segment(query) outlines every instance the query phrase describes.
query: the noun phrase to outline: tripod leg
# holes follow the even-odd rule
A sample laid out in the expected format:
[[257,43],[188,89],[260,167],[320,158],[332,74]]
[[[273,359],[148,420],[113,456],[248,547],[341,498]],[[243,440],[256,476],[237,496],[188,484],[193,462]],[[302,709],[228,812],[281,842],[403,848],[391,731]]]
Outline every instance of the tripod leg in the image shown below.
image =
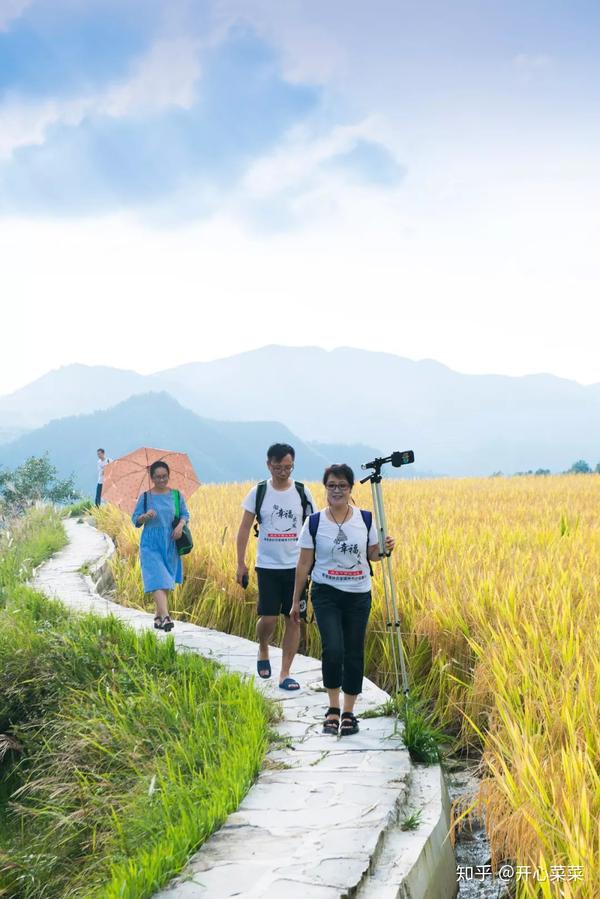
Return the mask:
[[385,540],[387,532],[383,500],[380,481],[371,481],[373,500],[379,544],[379,549],[382,561],[384,592],[387,620],[395,678],[396,692],[400,692],[400,681],[401,679],[403,692],[407,695],[409,690],[404,651],[401,634],[401,625],[399,617],[391,559],[385,552]]
[[395,689],[396,694],[400,691],[400,666],[397,642],[394,637],[393,626],[394,619],[393,610],[390,600],[390,594],[387,573],[385,567],[385,518],[382,519],[381,490],[379,482],[371,481],[374,513],[379,544],[379,553],[382,561],[383,575],[385,625],[388,636],[388,642],[391,658]]
[[390,601],[393,618],[393,630],[397,646],[403,693],[408,695],[409,689],[409,684],[406,666],[404,646],[402,641],[401,626],[401,621],[399,616],[391,558],[388,556],[383,561],[384,567],[387,571],[387,576],[389,584],[389,589]]

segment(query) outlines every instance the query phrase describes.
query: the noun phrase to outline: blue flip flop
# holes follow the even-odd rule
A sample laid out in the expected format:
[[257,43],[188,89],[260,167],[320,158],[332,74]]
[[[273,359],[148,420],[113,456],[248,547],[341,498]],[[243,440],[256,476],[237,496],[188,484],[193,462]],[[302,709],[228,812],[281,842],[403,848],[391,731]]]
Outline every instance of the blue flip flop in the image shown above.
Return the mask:
[[267,660],[257,660],[257,670],[258,674],[261,679],[267,679],[271,677],[271,667],[270,662],[267,658]]
[[279,685],[279,688],[288,691],[294,691],[299,690],[300,686],[297,681],[290,677],[286,677]]

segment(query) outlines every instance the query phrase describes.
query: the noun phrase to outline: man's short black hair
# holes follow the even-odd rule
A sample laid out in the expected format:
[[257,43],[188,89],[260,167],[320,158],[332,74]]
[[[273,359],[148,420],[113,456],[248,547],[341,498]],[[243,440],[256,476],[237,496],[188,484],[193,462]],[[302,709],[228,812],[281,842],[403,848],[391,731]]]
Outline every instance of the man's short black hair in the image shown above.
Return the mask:
[[269,447],[267,451],[267,460],[270,462],[280,462],[287,454],[291,455],[292,459],[295,460],[295,451],[293,447],[286,443],[275,443]]
[[97,452],[103,452],[104,454],[105,450],[104,448],[99,448],[98,447]]

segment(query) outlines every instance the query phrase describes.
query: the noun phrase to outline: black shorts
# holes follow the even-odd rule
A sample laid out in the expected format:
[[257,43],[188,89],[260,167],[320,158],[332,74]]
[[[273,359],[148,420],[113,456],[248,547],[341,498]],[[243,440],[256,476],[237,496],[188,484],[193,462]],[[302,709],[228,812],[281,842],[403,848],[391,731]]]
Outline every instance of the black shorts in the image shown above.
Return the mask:
[[[281,614],[289,616],[291,610],[295,579],[295,569],[278,569],[256,568],[258,587],[257,615],[262,616],[277,616]],[[306,621],[307,603],[307,592],[305,587],[300,600],[300,617]]]

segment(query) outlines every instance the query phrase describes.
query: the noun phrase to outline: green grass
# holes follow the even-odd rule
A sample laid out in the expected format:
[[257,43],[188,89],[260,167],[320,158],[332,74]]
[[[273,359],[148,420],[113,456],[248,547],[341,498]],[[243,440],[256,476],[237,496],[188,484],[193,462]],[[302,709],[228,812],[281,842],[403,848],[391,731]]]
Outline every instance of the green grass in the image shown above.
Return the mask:
[[433,716],[427,709],[427,703],[411,695],[396,694],[374,709],[367,710],[361,714],[361,718],[373,718],[385,716],[396,716],[402,723],[402,740],[408,751],[413,761],[425,764],[436,764],[442,760],[442,745],[448,742],[448,736],[442,728],[436,725]]
[[95,507],[92,498],[86,497],[78,501],[63,508],[62,513],[64,517],[71,517],[78,518],[93,511]]
[[427,711],[425,703],[410,697],[401,697],[398,714],[403,724],[402,739],[413,761],[425,764],[437,764],[441,758],[441,745],[447,738],[442,729],[435,724],[431,716]]
[[401,821],[400,827],[402,831],[413,831],[418,829],[422,822],[422,816],[423,810],[420,809],[408,815]]
[[15,520],[9,529],[0,534],[0,609],[2,609],[7,597],[15,587],[30,577],[33,569],[67,544],[67,538],[58,513],[48,508],[36,508],[20,519]]
[[0,575],[6,579],[0,623],[0,733],[10,736],[9,744],[0,740],[0,896],[16,899],[54,899],[61,896],[94,899],[144,899],[184,867],[189,856],[237,806],[257,774],[266,751],[271,713],[262,696],[247,682],[193,653],[176,653],[172,637],[160,642],[151,632],[139,635],[113,618],[71,615],[64,607],[19,583],[14,556],[23,561],[23,546],[49,548],[51,542],[41,519],[36,519],[39,535],[28,525],[19,533],[25,542],[5,541],[0,566]]

